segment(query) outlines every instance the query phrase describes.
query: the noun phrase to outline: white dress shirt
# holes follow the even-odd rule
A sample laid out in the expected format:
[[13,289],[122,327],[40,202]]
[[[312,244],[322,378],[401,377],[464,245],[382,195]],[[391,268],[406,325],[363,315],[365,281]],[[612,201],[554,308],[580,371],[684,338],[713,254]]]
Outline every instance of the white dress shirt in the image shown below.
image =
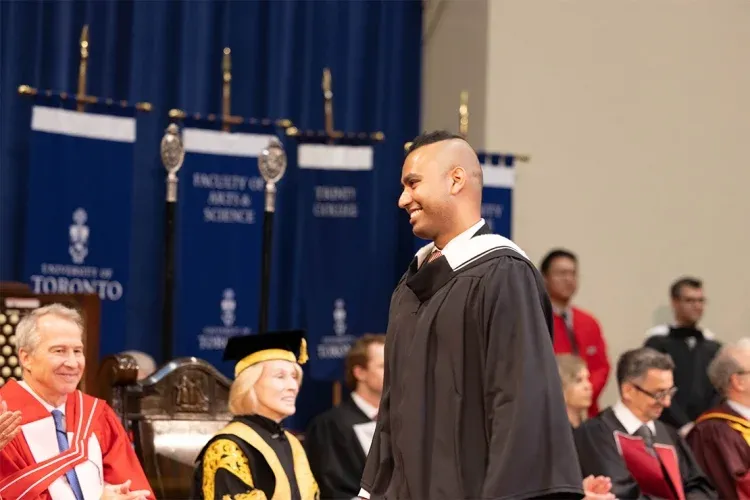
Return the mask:
[[[620,422],[629,434],[633,435],[638,428],[645,424],[619,399],[613,407],[613,411],[616,417]],[[655,425],[653,421],[649,421],[645,423],[652,433],[654,435],[656,435]]]
[[370,404],[355,392],[351,392],[351,396],[353,400],[357,406],[366,416],[372,420],[376,417],[378,413],[378,409]]
[[747,420],[750,420],[750,408],[741,404],[731,400],[727,400],[727,403],[730,407],[732,409],[742,417]]
[[65,403],[56,408],[44,400],[29,386],[27,382],[22,380],[18,382],[18,383],[41,403],[50,414],[53,410],[58,409],[65,417]]

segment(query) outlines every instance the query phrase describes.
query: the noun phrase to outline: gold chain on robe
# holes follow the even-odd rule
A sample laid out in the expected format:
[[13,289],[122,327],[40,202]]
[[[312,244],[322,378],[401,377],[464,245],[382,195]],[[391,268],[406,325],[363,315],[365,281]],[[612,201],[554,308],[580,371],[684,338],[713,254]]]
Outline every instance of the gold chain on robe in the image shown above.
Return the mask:
[[740,433],[748,444],[750,446],[750,421],[740,417],[721,412],[712,412],[700,416],[696,421],[697,423],[714,418],[728,421],[729,427]]

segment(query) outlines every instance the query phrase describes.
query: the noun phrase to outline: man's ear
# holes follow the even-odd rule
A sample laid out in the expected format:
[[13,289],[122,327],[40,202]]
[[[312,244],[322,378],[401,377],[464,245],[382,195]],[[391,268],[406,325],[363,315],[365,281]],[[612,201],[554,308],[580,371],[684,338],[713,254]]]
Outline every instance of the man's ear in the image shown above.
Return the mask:
[[624,401],[630,399],[632,395],[633,387],[629,382],[624,382],[626,383],[623,383],[620,390],[621,396],[621,397]]
[[18,352],[18,357],[20,364],[24,369],[28,369],[30,357],[30,354],[24,349],[19,349]]
[[465,169],[459,166],[452,169],[451,174],[450,173],[452,183],[450,188],[451,194],[456,194],[461,191],[464,186],[466,182],[467,174]]
[[364,377],[363,370],[364,372],[364,367],[363,367],[359,365],[355,365],[352,370],[355,379],[358,381],[362,380]]

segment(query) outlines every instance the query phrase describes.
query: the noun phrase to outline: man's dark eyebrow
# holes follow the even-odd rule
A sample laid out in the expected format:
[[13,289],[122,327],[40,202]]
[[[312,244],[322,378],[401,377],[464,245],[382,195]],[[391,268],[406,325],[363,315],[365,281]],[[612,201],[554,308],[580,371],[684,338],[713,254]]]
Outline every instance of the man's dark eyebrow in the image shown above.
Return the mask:
[[421,176],[415,173],[410,173],[405,176],[402,181],[402,184],[407,184],[412,181],[421,179]]

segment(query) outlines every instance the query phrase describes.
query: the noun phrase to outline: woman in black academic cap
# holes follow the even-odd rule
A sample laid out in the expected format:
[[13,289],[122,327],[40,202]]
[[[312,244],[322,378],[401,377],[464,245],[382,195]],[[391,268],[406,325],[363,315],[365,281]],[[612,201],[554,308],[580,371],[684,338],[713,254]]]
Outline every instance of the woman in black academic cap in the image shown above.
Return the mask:
[[204,500],[315,500],[319,498],[319,489],[311,471],[302,445],[292,434],[284,430],[280,423],[285,418],[294,414],[296,399],[302,380],[301,364],[307,361],[306,343],[303,332],[294,331],[229,338],[223,359],[236,361],[235,376],[229,395],[229,409],[235,418],[210,440],[198,455],[193,487],[193,498]]

